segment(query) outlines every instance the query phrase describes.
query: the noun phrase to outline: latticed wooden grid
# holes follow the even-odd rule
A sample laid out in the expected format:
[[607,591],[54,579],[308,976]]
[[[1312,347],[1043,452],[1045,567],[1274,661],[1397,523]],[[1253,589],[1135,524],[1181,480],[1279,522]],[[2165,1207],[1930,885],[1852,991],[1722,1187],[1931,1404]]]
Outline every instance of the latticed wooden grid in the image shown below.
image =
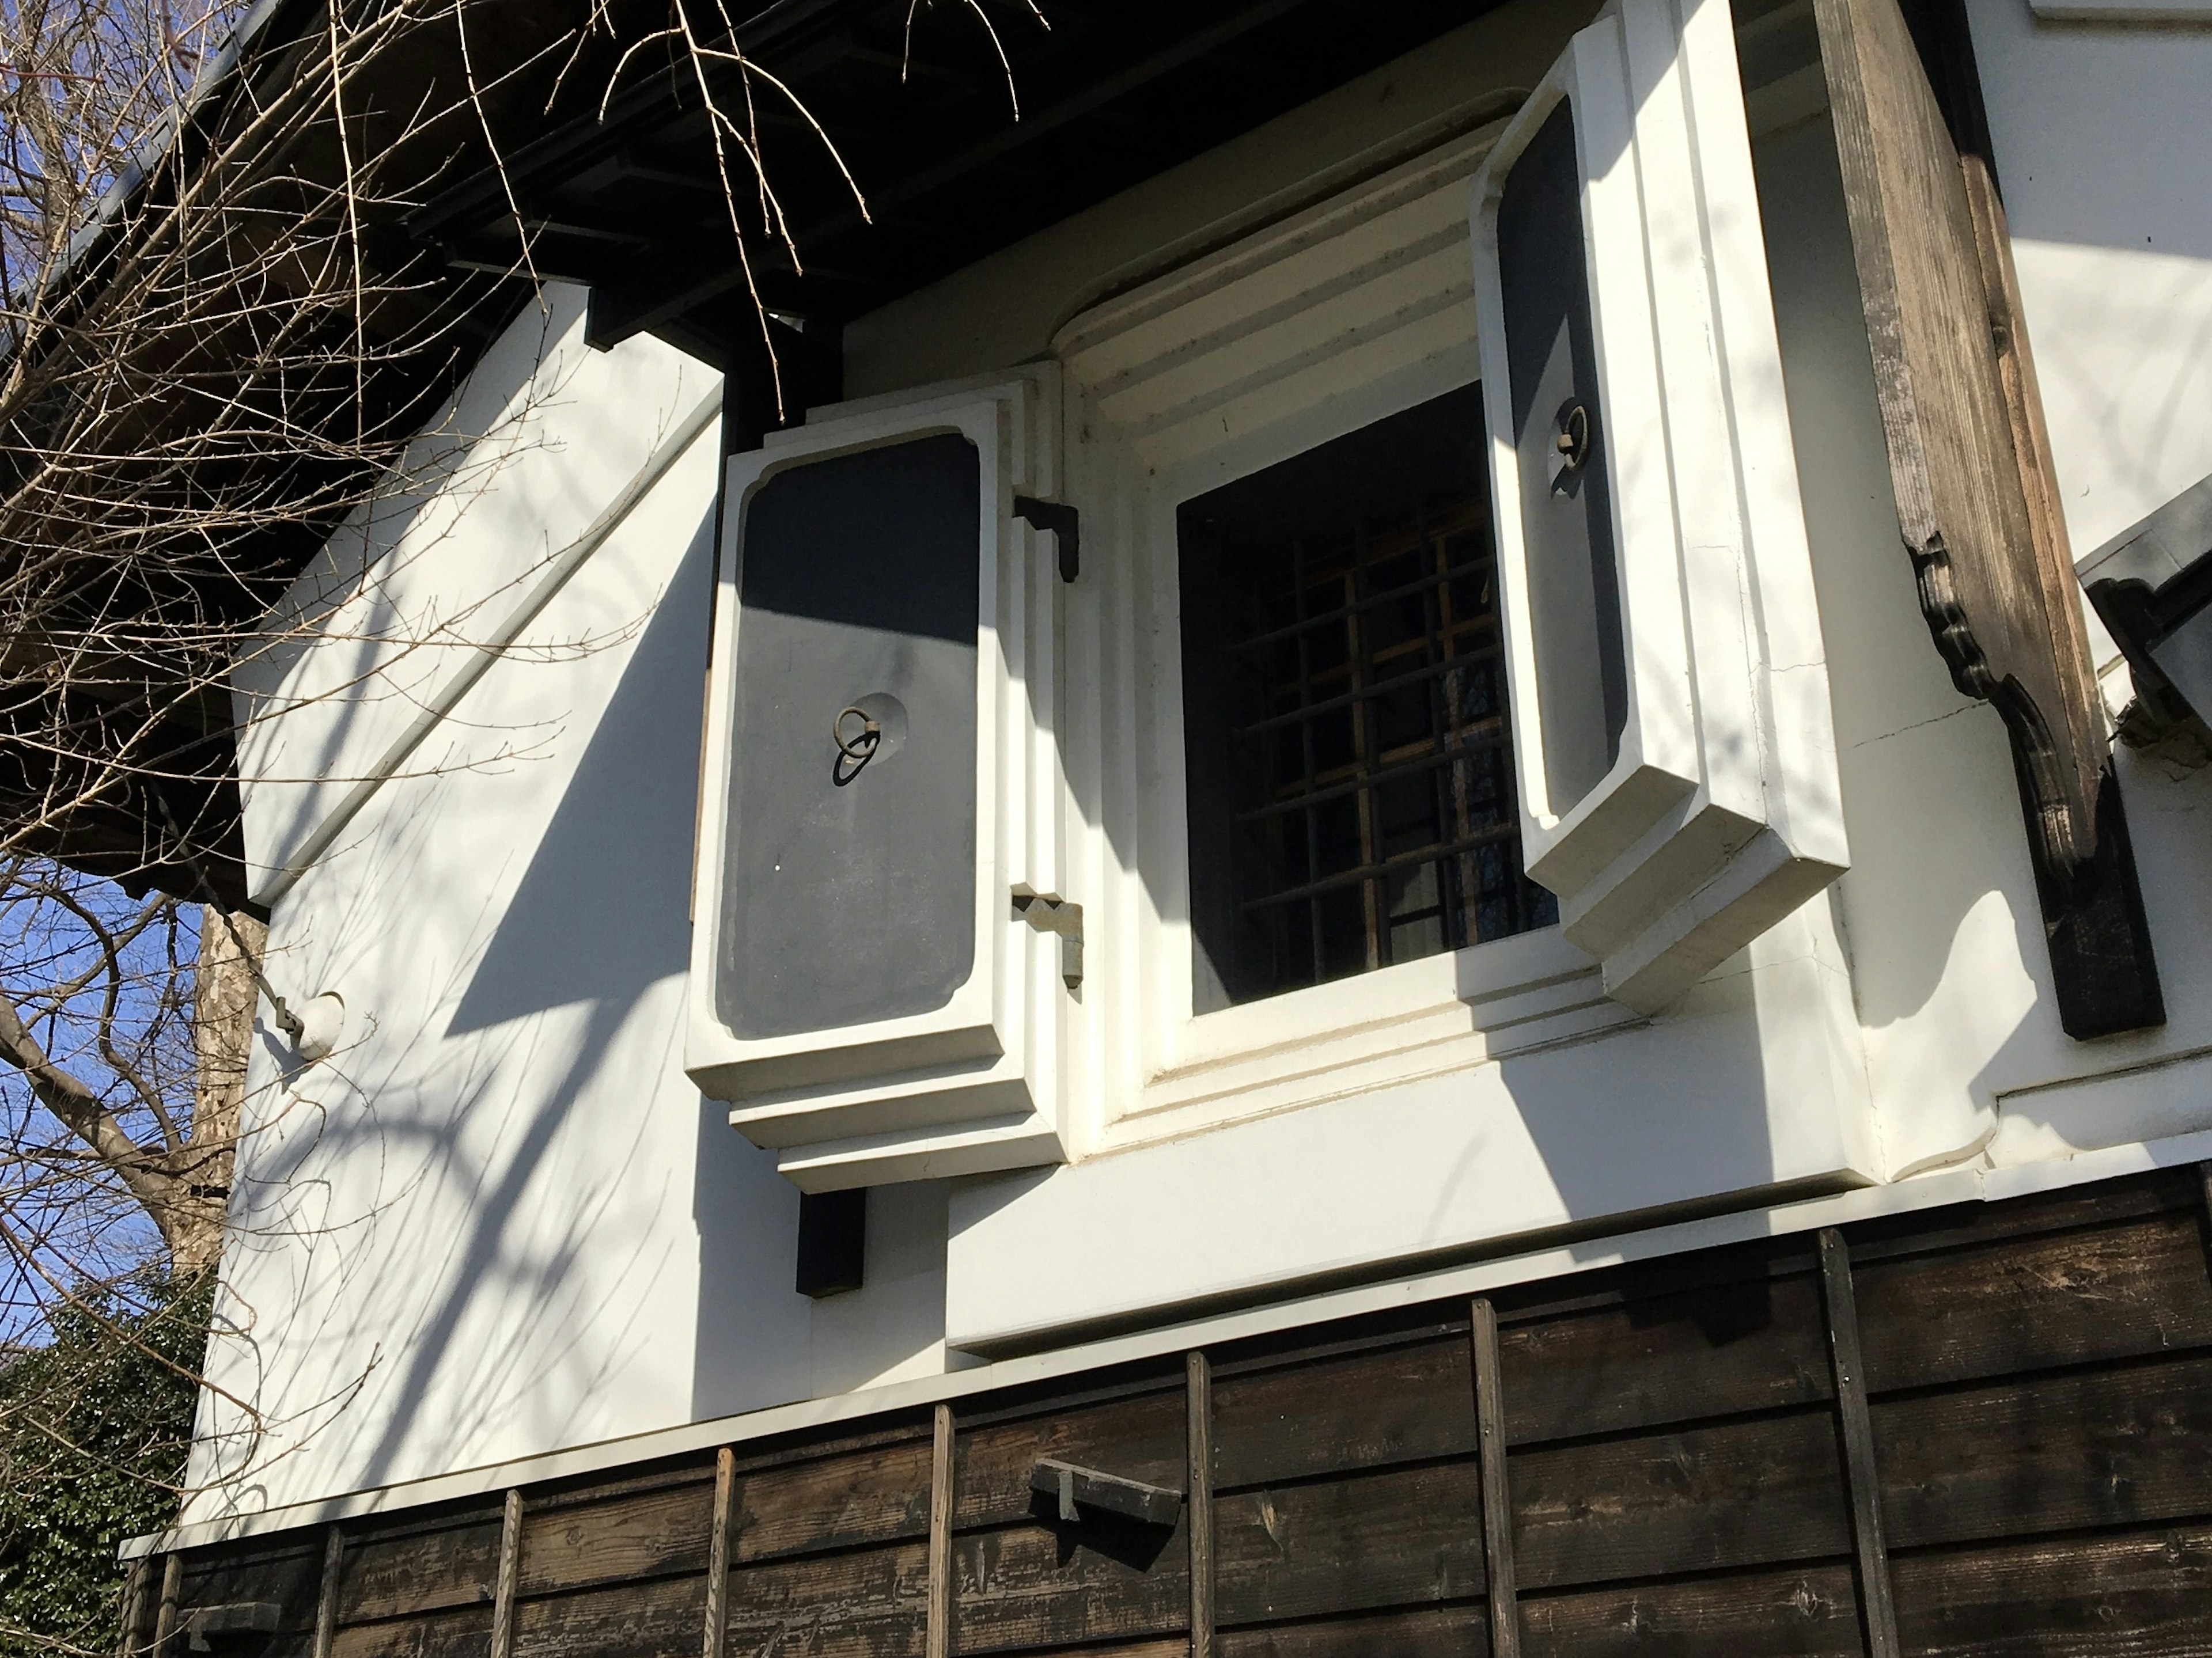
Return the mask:
[[1510,744],[1486,501],[1468,495],[1413,505],[1401,520],[1291,538],[1276,574],[1255,590],[1255,631],[1231,648],[1243,672],[1254,677],[1261,716],[1234,733],[1253,752],[1266,793],[1238,814],[1269,848],[1271,880],[1243,897],[1243,909],[1273,934],[1279,989],[1322,981],[1522,931],[1554,919],[1553,899],[1522,875]]

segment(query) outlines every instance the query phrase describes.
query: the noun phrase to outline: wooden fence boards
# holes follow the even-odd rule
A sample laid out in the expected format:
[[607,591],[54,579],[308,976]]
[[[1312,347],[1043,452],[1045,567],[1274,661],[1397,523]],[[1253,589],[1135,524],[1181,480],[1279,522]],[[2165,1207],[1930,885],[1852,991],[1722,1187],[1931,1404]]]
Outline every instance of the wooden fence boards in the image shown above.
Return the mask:
[[[1502,1297],[1276,1334],[1157,1364],[954,1402],[939,1430],[920,1412],[726,1453],[720,1644],[708,1597],[718,1458],[703,1455],[521,1493],[502,1655],[492,1649],[503,1523],[499,1500],[372,1521],[318,1527],[147,1564],[135,1640],[182,1658],[195,1610],[251,1601],[276,1606],[276,1633],[234,1658],[1833,1658],[1868,1653],[1887,1583],[1900,1651],[1924,1658],[2212,1658],[2212,1245],[2203,1178],[2193,1169],[1589,1274]],[[1041,1456],[1186,1493],[1171,1527],[1085,1509],[1071,1522],[1030,1484]],[[1510,1524],[1486,1523],[1485,1473]],[[1842,1332],[1829,1322],[1854,1307],[1858,1363]],[[1519,1591],[1489,1594],[1493,1564]]]
[[1849,1566],[1839,1564],[1780,1571],[1589,1590],[1522,1599],[1523,1651],[1530,1658],[1856,1658],[1864,1651],[1855,1582]]
[[1717,1416],[1820,1402],[1832,1397],[1818,1284],[1809,1272],[1778,1279],[1767,1274],[1528,1321],[1504,1324],[1499,1334],[1507,1440],[1516,1447],[1559,1438],[1661,1426]]

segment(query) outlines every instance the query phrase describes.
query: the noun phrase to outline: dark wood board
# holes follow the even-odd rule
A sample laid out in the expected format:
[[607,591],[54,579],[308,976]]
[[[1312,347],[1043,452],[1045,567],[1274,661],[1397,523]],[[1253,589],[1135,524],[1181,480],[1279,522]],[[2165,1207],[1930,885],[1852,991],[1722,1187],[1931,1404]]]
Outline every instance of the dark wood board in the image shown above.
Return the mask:
[[1817,1284],[1810,1276],[1752,1278],[1504,1327],[1499,1333],[1507,1439],[1516,1446],[1565,1437],[1660,1426],[1716,1416],[1819,1402],[1832,1395]]
[[1298,1484],[1216,1498],[1215,1614],[1219,1626],[1430,1602],[1478,1599],[1486,1592],[1480,1481],[1477,1462],[1471,1457],[1454,1462],[1395,1468],[1346,1479]]
[[740,1476],[737,1483],[732,1555],[739,1563],[789,1554],[927,1534],[933,1441],[922,1438],[859,1453]]
[[1212,1384],[1215,1488],[1219,1491],[1419,1460],[1469,1455],[1476,1447],[1467,1338],[1456,1333],[1419,1344],[1347,1355],[1304,1366],[1216,1378]]
[[2212,1530],[2191,1526],[2117,1538],[2064,1539],[1990,1549],[1901,1556],[1893,1564],[1901,1633],[1911,1658],[2212,1658]]
[[2212,1345],[2212,1288],[2200,1224],[2191,1213],[2171,1212],[2108,1226],[1856,1266],[1854,1276],[1870,1390],[1884,1391]]
[[1526,1658],[1859,1658],[1864,1650],[1853,1577],[1849,1566],[1835,1564],[1753,1575],[1699,1578],[1683,1582],[1575,1592],[1521,1600],[1522,1640]]
[[1832,1416],[1825,1410],[1652,1435],[1540,1448],[1514,1454],[1508,1462],[1516,1515],[1515,1553],[1520,1590],[1705,1571],[1850,1553],[1851,1543],[1838,1444]]
[[917,1540],[892,1546],[766,1562],[738,1568],[730,1574],[725,1650],[728,1658],[921,1658],[926,1643],[927,1541]]
[[605,1582],[705,1571],[710,1536],[713,1486],[689,1484],[625,1496],[601,1504],[569,1504],[556,1509],[525,1515],[518,1591],[526,1596]]
[[1874,1408],[1874,1429],[1893,1547],[2212,1516],[2212,1356],[2016,1380],[2001,1385],[1882,1402]]
[[519,1603],[513,1649],[516,1658],[699,1658],[704,1618],[706,1578],[702,1576],[605,1587]]
[[332,1638],[331,1658],[483,1658],[490,1639],[492,1610],[488,1598],[477,1606],[339,1628]]
[[497,1570],[501,1522],[496,1515],[441,1532],[421,1533],[387,1540],[372,1539],[349,1546],[342,1576],[337,1613],[341,1625],[455,1606],[491,1604]]
[[1067,1525],[1039,1521],[955,1538],[952,1553],[952,1651],[965,1654],[1079,1644],[1153,1636],[1188,1629],[1188,1548],[1182,1524],[1171,1531],[1102,1515]]
[[1362,1617],[1311,1620],[1279,1626],[1256,1626],[1223,1632],[1217,1639],[1221,1658],[1489,1658],[1487,1621],[1484,1604],[1479,1601]]

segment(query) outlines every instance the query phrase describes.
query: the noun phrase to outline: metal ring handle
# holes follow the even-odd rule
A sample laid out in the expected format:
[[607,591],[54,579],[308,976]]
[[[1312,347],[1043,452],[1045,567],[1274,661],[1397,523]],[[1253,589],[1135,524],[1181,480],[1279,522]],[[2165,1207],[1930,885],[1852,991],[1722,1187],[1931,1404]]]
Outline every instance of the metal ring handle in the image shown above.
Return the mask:
[[1566,471],[1578,471],[1587,459],[1589,446],[1589,417],[1586,406],[1579,400],[1569,404],[1559,416],[1560,430],[1555,443],[1556,449],[1564,459]]
[[[844,757],[857,765],[865,763],[872,755],[881,742],[882,729],[878,721],[858,706],[848,706],[839,712],[833,722],[833,742]],[[861,733],[848,741],[843,732],[844,723],[848,717],[857,717],[862,723]]]

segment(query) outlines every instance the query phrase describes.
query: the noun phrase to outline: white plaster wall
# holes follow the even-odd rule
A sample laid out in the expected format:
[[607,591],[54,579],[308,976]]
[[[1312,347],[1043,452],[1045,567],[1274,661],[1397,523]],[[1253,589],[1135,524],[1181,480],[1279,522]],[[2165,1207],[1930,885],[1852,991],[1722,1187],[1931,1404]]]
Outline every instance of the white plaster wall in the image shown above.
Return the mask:
[[[187,1518],[295,1502],[616,1437],[941,1368],[943,1186],[909,1187],[873,1204],[866,1289],[817,1304],[792,1291],[798,1194],[686,1082],[680,1062],[690,869],[720,445],[712,424],[461,701],[440,732],[439,765],[404,769],[374,790],[341,840],[275,908],[268,973],[294,999],[334,989],[347,1003],[343,1047],[325,1063],[287,1073],[280,1042],[261,1032],[220,1310]],[[548,416],[553,440],[588,446],[605,424],[643,426],[702,366],[643,341],[614,376],[634,375],[629,404],[598,400]],[[495,506],[506,529],[538,545],[563,500],[497,490],[468,507]],[[431,551],[416,561],[416,591],[470,592],[481,568]],[[529,350],[494,355],[493,365],[527,373]]]

